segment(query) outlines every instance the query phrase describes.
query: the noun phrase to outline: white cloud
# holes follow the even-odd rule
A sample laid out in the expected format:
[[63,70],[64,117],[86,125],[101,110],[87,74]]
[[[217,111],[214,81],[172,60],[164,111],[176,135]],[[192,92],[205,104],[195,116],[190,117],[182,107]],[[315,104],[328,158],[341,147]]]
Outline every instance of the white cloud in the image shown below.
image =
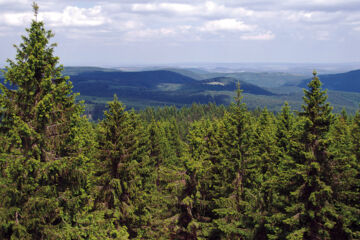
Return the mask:
[[127,30],[132,29],[139,29],[145,26],[144,25],[142,22],[130,20],[128,21],[120,22],[119,24],[120,28]]
[[241,39],[244,40],[272,40],[276,37],[275,36],[272,32],[268,32],[266,33],[251,35],[245,35],[241,36]]
[[144,4],[133,4],[131,9],[135,12],[157,12],[161,11],[170,12],[181,14],[192,14],[196,13],[196,7],[188,4],[174,3],[148,3]]
[[10,26],[22,26],[26,23],[30,22],[33,17],[33,14],[31,13],[6,13],[1,16],[0,17],[1,22],[3,22],[3,24]]
[[334,23],[332,22],[340,21],[344,19],[344,13],[340,12],[332,12],[310,11],[286,11],[282,12],[282,14],[285,18],[293,22],[301,22],[308,23],[323,24]]
[[186,4],[187,3],[171,3],[167,2],[159,3],[136,3],[131,6],[131,11],[135,12],[148,13],[153,13],[174,14],[184,16],[198,17],[205,16],[229,16],[251,16],[255,13],[251,10],[249,10],[242,7],[231,7],[220,4],[213,1],[206,1],[206,2]]
[[[82,43],[95,42],[101,49],[100,43],[112,44],[120,46],[122,42],[132,41],[137,42],[144,41],[150,45],[160,42],[176,44],[180,46],[196,46],[204,46],[214,44],[228,46],[230,41],[246,40],[255,45],[267,40],[274,40],[274,46],[281,46],[286,45],[290,47],[296,44],[305,49],[314,44],[333,44],[344,38],[346,43],[355,42],[360,39],[360,0],[290,0],[286,1],[270,0],[127,0],[36,0],[40,7],[39,20],[43,19],[46,25],[55,31],[59,44],[64,39],[76,39],[68,42],[84,41]],[[0,35],[10,37],[17,36],[29,25],[33,15],[31,7],[32,0],[0,0]],[[304,53],[299,50],[299,55]],[[328,40],[322,42],[317,40]]]
[[211,21],[206,22],[202,28],[201,26],[201,31],[213,32],[222,31],[250,31],[255,29],[256,27],[252,25],[248,25],[243,22],[236,19],[230,18],[226,18],[228,19],[223,19]]
[[327,11],[349,10],[353,10],[353,8],[357,6],[358,7],[360,6],[360,2],[357,0],[290,0],[282,2],[282,6],[287,8],[290,9],[309,9]]
[[295,22],[303,20],[311,20],[313,13],[309,12],[299,11],[301,12],[295,12],[291,11],[293,12],[286,12],[284,13],[288,16],[286,18],[291,21]]
[[0,0],[0,5],[8,5],[13,4],[11,5],[20,4],[26,4],[30,2],[29,0],[10,0],[12,1],[6,0]]
[[[74,6],[67,6],[62,12],[56,11],[40,12],[38,18],[39,20],[43,20],[49,25],[53,27],[78,27],[95,26],[99,26],[111,21],[105,17],[100,6],[96,6],[92,8],[81,8]],[[27,26],[34,17],[32,12],[15,13],[17,12],[9,12],[7,13],[0,14],[0,21],[4,24],[10,26]]]
[[125,34],[124,39],[124,40],[129,41],[147,41],[160,38],[173,36],[177,33],[176,32],[174,29],[168,28],[162,28],[158,29],[143,29],[130,31]]
[[110,20],[103,15],[102,12],[101,6],[95,6],[91,8],[81,8],[74,6],[68,6],[61,12],[44,12],[39,14],[39,18],[44,18],[48,22],[50,26],[59,27],[75,27],[94,26],[98,26],[102,25]]
[[293,10],[297,11],[301,10],[312,11],[324,11],[328,12],[344,10],[345,11],[357,11],[360,6],[360,1],[356,0],[289,0],[285,1],[273,0],[227,0],[227,3],[233,6],[240,6],[248,8],[255,10],[268,10],[272,9],[273,11],[286,10]]

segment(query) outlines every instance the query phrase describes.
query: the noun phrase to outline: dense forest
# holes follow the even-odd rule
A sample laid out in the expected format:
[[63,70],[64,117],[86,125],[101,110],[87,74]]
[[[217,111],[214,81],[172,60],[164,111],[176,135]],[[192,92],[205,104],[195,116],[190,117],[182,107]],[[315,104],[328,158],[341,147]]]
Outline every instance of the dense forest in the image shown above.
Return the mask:
[[[16,46],[17,54],[14,60],[9,60],[3,76],[11,88],[0,84],[0,239],[360,239],[360,111],[349,117],[345,111],[334,115],[316,72],[304,91],[302,111],[294,113],[285,102],[281,112],[274,114],[266,109],[248,110],[242,99],[242,92],[239,85],[234,101],[229,107],[197,104],[180,109],[173,107],[149,108],[139,112],[127,111],[116,95],[109,104],[102,121],[94,124],[83,115],[84,107],[76,98],[69,78],[62,75],[63,68],[54,54],[55,45],[50,43],[52,32],[44,29],[44,22],[33,20],[22,43]],[[34,4],[35,17],[39,8]]]

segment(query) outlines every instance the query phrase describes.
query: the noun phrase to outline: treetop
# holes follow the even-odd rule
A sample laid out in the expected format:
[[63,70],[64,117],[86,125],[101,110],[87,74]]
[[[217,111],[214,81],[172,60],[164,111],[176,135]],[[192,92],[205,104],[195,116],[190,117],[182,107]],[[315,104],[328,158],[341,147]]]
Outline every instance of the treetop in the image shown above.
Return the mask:
[[35,2],[33,2],[32,6],[34,14],[34,15],[37,22],[37,17],[39,8],[38,4]]

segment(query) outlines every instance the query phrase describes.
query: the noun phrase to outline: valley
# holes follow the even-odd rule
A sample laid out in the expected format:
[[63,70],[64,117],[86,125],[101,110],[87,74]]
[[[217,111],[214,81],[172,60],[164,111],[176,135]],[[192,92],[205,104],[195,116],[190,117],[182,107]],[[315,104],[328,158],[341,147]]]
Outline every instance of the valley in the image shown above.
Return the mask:
[[[126,71],[113,68],[83,67],[65,67],[63,75],[69,75],[74,87],[74,92],[80,92],[79,100],[85,100],[86,114],[95,120],[101,118],[107,102],[112,100],[115,93],[128,108],[140,109],[173,105],[177,107],[187,106],[196,103],[205,104],[210,102],[227,105],[233,100],[238,81],[244,96],[244,101],[250,109],[267,107],[270,111],[278,112],[286,100],[294,110],[301,110],[303,90],[309,80],[309,75],[281,72],[228,72],[212,72],[199,68],[171,68],[137,69],[138,71]],[[324,80],[324,88],[328,88],[329,101],[334,108],[334,112],[339,112],[344,108],[352,114],[356,111],[360,102],[360,92],[357,84],[360,83],[360,75],[358,71],[342,73],[319,75],[320,80]]]
[[[233,101],[238,81],[243,92],[244,100],[249,109],[253,109],[266,107],[269,111],[278,112],[286,100],[293,110],[300,111],[303,97],[303,89],[310,80],[310,74],[304,74],[272,71],[266,72],[245,72],[234,69],[221,69],[223,72],[201,68],[182,68],[168,67],[140,68],[121,70],[117,68],[87,67],[65,67],[63,74],[69,76],[74,86],[73,91],[79,93],[78,100],[83,100],[85,104],[85,114],[89,116],[94,120],[101,119],[107,103],[113,99],[115,93],[128,109],[134,108],[136,110],[152,107],[173,106],[179,107],[188,106],[193,103],[206,104],[210,102],[226,105]],[[360,103],[360,70],[354,70],[345,73],[319,74],[319,78],[323,83],[323,88],[328,90],[329,101],[334,108],[334,112],[339,112],[344,108],[350,113],[355,113]]]

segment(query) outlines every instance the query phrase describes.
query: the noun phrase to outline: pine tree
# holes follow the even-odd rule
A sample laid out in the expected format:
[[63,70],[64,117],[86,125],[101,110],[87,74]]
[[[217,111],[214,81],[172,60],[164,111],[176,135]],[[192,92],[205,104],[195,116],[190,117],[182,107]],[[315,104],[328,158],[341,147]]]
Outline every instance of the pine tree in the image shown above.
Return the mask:
[[[352,239],[359,239],[360,237],[360,175],[360,111],[357,112],[349,128],[345,128],[346,135],[342,139],[346,140],[341,142],[348,145],[344,146],[338,146],[344,148],[338,151],[343,152],[345,148],[345,152],[341,155],[341,159],[349,160],[343,163],[341,170],[344,170],[342,176],[344,178],[339,180],[343,183],[339,187],[341,199],[341,210],[343,214],[343,221],[341,222],[346,230],[346,232],[350,235]],[[344,133],[343,123],[342,125],[340,131]],[[348,138],[350,134],[350,142],[348,142]]]
[[273,232],[274,216],[276,212],[274,205],[278,203],[278,198],[276,190],[277,185],[275,184],[276,180],[276,176],[280,163],[281,156],[280,149],[277,144],[275,118],[273,114],[269,113],[266,107],[261,113],[258,119],[255,131],[256,153],[257,162],[256,181],[258,182],[259,196],[257,199],[257,203],[253,209],[253,217],[256,224],[254,238],[259,239],[267,239],[268,232]]
[[287,153],[290,151],[293,134],[294,122],[294,117],[292,113],[290,112],[290,108],[287,102],[285,102],[284,106],[283,106],[279,115],[278,114],[278,119],[276,136],[278,144],[278,146],[282,148],[282,152]]
[[333,157],[332,164],[332,173],[333,177],[332,186],[335,203],[339,213],[339,216],[334,227],[331,232],[331,239],[356,239],[359,232],[356,233],[356,229],[352,227],[357,225],[359,218],[357,218],[357,203],[359,199],[359,193],[355,190],[359,181],[356,181],[356,158],[352,151],[353,145],[351,138],[351,126],[348,121],[346,112],[343,110],[340,116],[338,115],[331,129],[331,138],[332,140],[329,149]]
[[285,239],[289,231],[288,225],[283,222],[287,217],[287,213],[286,208],[292,205],[295,201],[291,193],[292,192],[296,191],[297,187],[294,183],[299,181],[297,174],[297,166],[295,160],[297,158],[299,150],[299,141],[301,134],[303,123],[302,119],[293,115],[286,101],[277,117],[277,122],[276,137],[275,137],[279,151],[278,156],[279,158],[272,175],[268,181],[269,190],[272,192],[271,214],[268,218],[266,226],[268,232],[267,235],[268,239]]
[[181,165],[179,166],[180,159],[175,155],[177,155],[172,145],[166,135],[166,130],[169,126],[170,123],[165,121],[160,122],[153,119],[148,127],[149,137],[150,155],[148,167],[150,178],[147,178],[147,185],[152,186],[151,197],[146,203],[147,207],[151,213],[151,217],[150,224],[143,236],[143,238],[150,239],[169,239],[176,231],[176,226],[177,216],[179,213],[177,206],[178,199],[177,199],[183,186],[182,182],[183,176],[183,169]]
[[256,182],[254,178],[255,165],[254,160],[255,149],[253,144],[254,136],[251,116],[247,110],[245,105],[242,101],[240,86],[238,85],[237,95],[235,98],[235,102],[230,105],[229,112],[225,114],[223,121],[223,126],[220,131],[221,153],[222,160],[214,164],[214,189],[219,193],[214,198],[216,206],[214,210],[217,216],[215,217],[214,222],[218,231],[214,236],[229,239],[248,239],[252,237],[254,233],[254,224],[253,219],[250,213],[254,210],[252,204],[256,204],[257,200],[253,201],[253,196],[258,195],[256,187]]
[[353,147],[353,151],[356,156],[357,161],[360,162],[360,110],[357,112],[353,121],[353,125],[351,130],[352,136]]
[[143,127],[135,113],[126,111],[122,103],[118,101],[116,94],[113,101],[109,103],[109,110],[104,113],[105,117],[99,127],[99,147],[98,151],[99,162],[97,167],[98,183],[101,187],[101,189],[96,200],[96,206],[100,208],[102,205],[105,212],[106,210],[108,220],[114,222],[117,229],[126,226],[130,235],[130,238],[141,237],[142,231],[142,227],[147,226],[150,216],[145,204],[150,190],[146,188],[146,182],[145,175],[149,175],[149,169],[146,168],[148,153],[148,144],[146,144],[146,136],[143,135],[144,131]]
[[188,136],[188,153],[185,157],[184,162],[186,172],[186,183],[180,197],[180,202],[181,214],[179,218],[178,224],[180,228],[177,234],[177,239],[208,239],[212,234],[214,227],[211,222],[214,217],[214,209],[215,205],[213,201],[214,193],[213,184],[214,186],[213,171],[214,163],[218,161],[217,156],[219,152],[219,132],[218,121],[203,120],[195,122],[191,125]]
[[297,162],[297,171],[300,176],[297,183],[297,189],[293,194],[297,201],[287,208],[291,215],[286,221],[293,229],[291,233],[286,237],[289,239],[296,239],[300,238],[309,239],[326,239],[330,238],[330,233],[336,223],[337,215],[334,206],[333,190],[331,186],[333,179],[331,168],[331,157],[327,150],[329,145],[328,135],[333,118],[332,109],[326,101],[327,97],[326,92],[321,90],[321,83],[314,70],[312,81],[308,85],[309,90],[304,90],[305,95],[304,98],[303,112],[299,113],[305,118],[305,123],[301,141],[303,145],[303,149]]
[[[51,31],[46,31],[43,23],[33,19],[30,28],[26,29],[28,35],[22,37],[23,41],[19,46],[15,46],[17,51],[16,60],[9,60],[4,74],[6,82],[14,86],[10,89],[0,84],[1,91],[0,128],[1,134],[0,145],[2,170],[1,193],[4,197],[0,203],[0,239],[38,239],[71,238],[75,239],[87,234],[81,228],[78,219],[87,209],[90,188],[89,181],[89,164],[91,141],[85,141],[81,129],[74,127],[79,124],[82,107],[75,102],[75,95],[71,92],[72,85],[68,78],[61,75],[63,67],[58,65],[59,59],[53,55],[55,44],[50,44],[50,40],[53,35]],[[36,19],[38,12],[38,6],[34,2],[33,7]],[[71,151],[67,146],[70,142],[74,143]]]

